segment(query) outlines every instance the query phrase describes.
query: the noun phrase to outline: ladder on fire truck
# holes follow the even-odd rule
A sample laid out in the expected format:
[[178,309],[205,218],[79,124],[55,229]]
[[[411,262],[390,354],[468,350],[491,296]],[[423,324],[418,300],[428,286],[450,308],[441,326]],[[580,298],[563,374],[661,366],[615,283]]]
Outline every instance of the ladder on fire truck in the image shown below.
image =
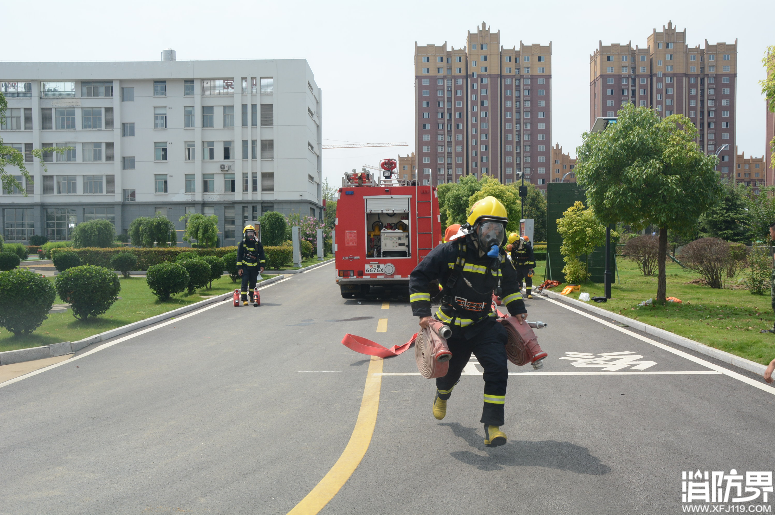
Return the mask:
[[415,204],[415,210],[417,222],[417,250],[418,262],[422,260],[437,244],[435,240],[437,231],[434,231],[433,194],[433,190],[432,186],[420,185],[416,185]]

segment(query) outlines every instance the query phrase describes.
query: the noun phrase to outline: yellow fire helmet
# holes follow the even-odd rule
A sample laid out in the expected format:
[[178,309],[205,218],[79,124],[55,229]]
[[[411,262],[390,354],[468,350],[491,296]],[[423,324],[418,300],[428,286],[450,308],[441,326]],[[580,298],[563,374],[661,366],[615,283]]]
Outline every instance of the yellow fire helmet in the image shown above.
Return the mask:
[[488,196],[474,203],[470,211],[466,222],[473,227],[480,218],[488,219],[502,222],[505,226],[508,221],[508,216],[506,208],[499,200],[492,196]]
[[246,231],[251,230],[255,233],[256,231],[255,227],[252,225],[246,225],[243,230],[243,235],[244,235]]
[[508,243],[511,244],[512,244],[519,239],[519,234],[517,233],[511,233],[508,238]]

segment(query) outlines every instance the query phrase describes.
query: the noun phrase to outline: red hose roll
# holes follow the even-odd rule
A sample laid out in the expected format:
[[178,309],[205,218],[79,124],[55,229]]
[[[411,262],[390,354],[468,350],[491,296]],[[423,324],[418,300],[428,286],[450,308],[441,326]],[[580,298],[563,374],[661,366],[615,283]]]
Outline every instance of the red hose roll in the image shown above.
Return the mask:
[[537,338],[533,330],[525,320],[521,325],[514,316],[497,319],[503,325],[507,332],[508,338],[506,349],[508,360],[518,366],[522,366],[529,363],[534,365],[549,355],[541,349],[537,341]]

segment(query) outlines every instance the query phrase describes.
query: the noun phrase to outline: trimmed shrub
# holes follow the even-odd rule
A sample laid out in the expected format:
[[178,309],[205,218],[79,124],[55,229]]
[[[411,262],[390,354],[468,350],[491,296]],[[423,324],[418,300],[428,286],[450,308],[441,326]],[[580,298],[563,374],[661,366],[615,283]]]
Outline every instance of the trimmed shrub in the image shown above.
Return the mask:
[[0,273],[0,325],[13,333],[17,336],[31,333],[44,322],[55,300],[55,288],[49,280],[29,270],[23,269],[17,269]]
[[260,219],[261,231],[261,241],[266,246],[273,246],[280,245],[286,236],[287,223],[285,217],[280,213],[272,211],[264,214]]
[[118,298],[120,290],[120,281],[114,272],[106,268],[88,265],[70,268],[58,275],[55,281],[56,291],[61,299],[71,304],[73,316],[78,319],[85,320],[90,316],[95,317],[106,312]]
[[206,262],[210,267],[210,278],[208,288],[212,288],[212,281],[219,279],[223,275],[224,267],[224,263],[222,259],[218,257],[214,256],[202,256],[200,259]]
[[72,241],[57,241],[55,242],[48,242],[42,245],[43,252],[46,259],[52,259],[53,255],[52,254],[52,249],[68,249],[72,248]]
[[[223,269],[227,271],[232,281],[236,283],[240,277],[238,271],[238,267],[236,263],[237,257],[237,252],[230,252],[222,257],[222,261]],[[264,250],[266,251],[266,247]]]
[[2,234],[0,234],[0,252],[2,252],[4,244],[4,240]]
[[312,243],[309,241],[302,239],[300,242],[300,248],[301,254],[303,259],[308,259],[314,257],[316,250]]
[[163,301],[169,299],[171,295],[185,291],[189,282],[189,274],[183,266],[177,263],[166,262],[154,265],[148,268],[146,280],[149,287],[159,300]]
[[291,247],[283,246],[278,247],[264,247],[266,258],[266,269],[277,269],[290,263],[293,257],[293,252]]
[[634,261],[644,276],[654,276],[657,271],[659,243],[658,236],[654,235],[640,235],[633,238],[628,239],[622,252],[622,257]]
[[40,235],[32,235],[29,240],[29,244],[35,246],[41,246],[48,242],[48,238],[46,236]]
[[146,217],[139,217],[132,221],[129,227],[128,233],[132,244],[137,247],[153,247],[155,242],[160,247],[167,246],[168,242],[175,246],[177,239],[174,224],[165,217],[158,215],[152,218]]
[[747,246],[741,243],[729,242],[729,259],[727,265],[727,278],[734,278],[737,273],[748,266],[748,258],[749,250]]
[[202,259],[189,259],[178,262],[185,268],[189,275],[189,279],[187,287],[187,291],[189,295],[194,293],[195,290],[206,286],[210,280],[211,272],[210,265]]
[[53,263],[57,271],[63,272],[71,268],[76,267],[81,265],[81,260],[76,253],[67,251],[61,251],[53,254]]
[[71,237],[73,242],[73,246],[77,248],[91,247],[108,248],[113,246],[116,234],[114,225],[107,220],[101,219],[97,219],[79,224],[72,230]]
[[129,235],[124,233],[120,233],[122,234],[117,234],[115,239],[117,242],[124,243],[128,243],[129,241]]
[[18,267],[21,261],[17,255],[13,253],[7,252],[0,252],[0,271],[8,271]]
[[121,252],[113,255],[110,260],[111,269],[120,271],[125,278],[129,278],[130,276],[129,272],[136,269],[137,265],[137,258],[132,252]]
[[29,254],[26,246],[22,244],[18,243],[5,243],[3,247],[2,252],[10,253],[14,253],[18,256],[20,260],[26,260]]
[[680,260],[689,268],[697,272],[706,282],[709,287],[719,289],[723,287],[722,280],[723,275],[729,265],[730,255],[728,243],[718,238],[702,238],[697,240],[693,241],[682,248],[680,254]]
[[200,256],[195,252],[180,252],[176,257],[176,262],[180,262],[185,260],[194,259],[198,259]]

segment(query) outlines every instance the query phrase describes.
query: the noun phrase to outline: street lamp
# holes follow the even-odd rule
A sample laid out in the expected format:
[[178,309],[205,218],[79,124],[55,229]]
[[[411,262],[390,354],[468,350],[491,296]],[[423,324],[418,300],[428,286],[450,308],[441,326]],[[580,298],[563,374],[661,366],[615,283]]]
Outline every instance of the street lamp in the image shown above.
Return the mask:
[[[611,278],[612,274],[610,268],[610,235],[611,227],[609,224],[606,228],[605,260],[604,283],[604,294],[606,299],[611,298]],[[605,130],[609,125],[617,123],[617,117],[597,117],[593,126],[591,132],[595,133]]]
[[564,174],[560,182],[563,183],[565,178],[572,173],[574,172],[568,172]]

